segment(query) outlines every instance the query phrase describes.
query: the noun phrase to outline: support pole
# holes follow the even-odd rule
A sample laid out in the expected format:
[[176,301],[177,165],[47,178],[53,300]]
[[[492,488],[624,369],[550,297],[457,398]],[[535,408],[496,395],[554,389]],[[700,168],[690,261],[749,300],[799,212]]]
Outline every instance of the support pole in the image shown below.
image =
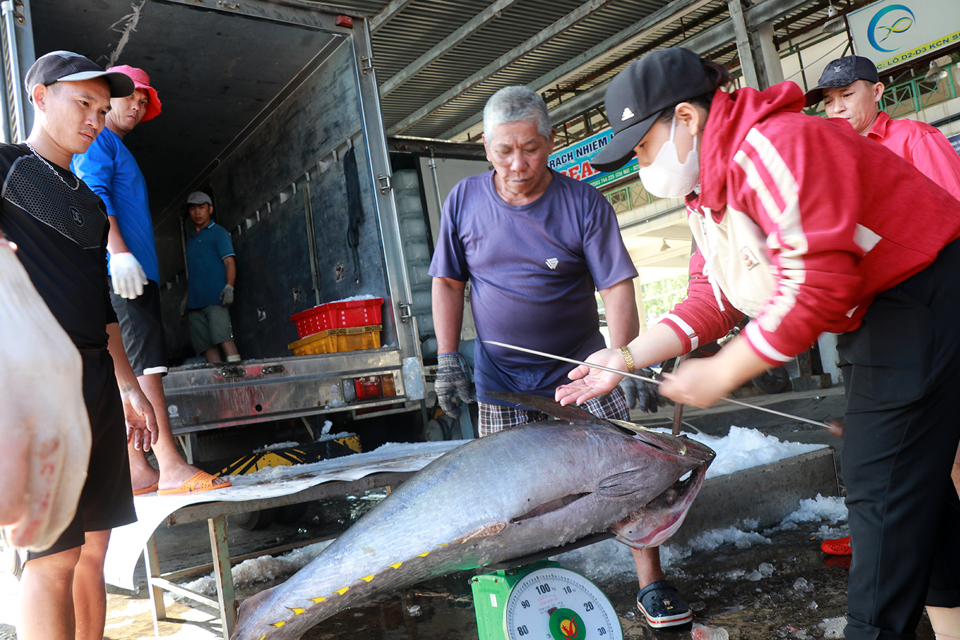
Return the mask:
[[226,517],[221,514],[207,520],[208,524],[211,546],[213,553],[216,584],[221,617],[224,640],[229,640],[233,633],[237,619],[237,607],[231,570],[229,550],[226,533]]
[[758,89],[763,89],[757,73],[757,66],[750,42],[750,38],[745,19],[741,0],[728,0],[728,8],[734,30],[736,44],[743,77],[748,86]]

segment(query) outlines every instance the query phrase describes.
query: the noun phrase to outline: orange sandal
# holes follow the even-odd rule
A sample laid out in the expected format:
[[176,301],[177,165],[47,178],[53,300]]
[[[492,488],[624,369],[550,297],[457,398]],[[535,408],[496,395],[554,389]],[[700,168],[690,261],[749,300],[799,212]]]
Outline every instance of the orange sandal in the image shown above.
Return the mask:
[[133,490],[133,495],[136,496],[143,495],[157,491],[159,487],[159,481],[149,486],[138,490]]
[[852,553],[850,536],[847,536],[842,538],[825,540],[821,543],[821,548],[823,552],[830,555],[843,556],[851,555]]
[[206,491],[216,489],[222,489],[232,486],[232,483],[228,481],[221,484],[214,484],[214,480],[218,479],[218,477],[201,470],[195,474],[176,489],[158,490],[158,495],[165,495],[182,494]]

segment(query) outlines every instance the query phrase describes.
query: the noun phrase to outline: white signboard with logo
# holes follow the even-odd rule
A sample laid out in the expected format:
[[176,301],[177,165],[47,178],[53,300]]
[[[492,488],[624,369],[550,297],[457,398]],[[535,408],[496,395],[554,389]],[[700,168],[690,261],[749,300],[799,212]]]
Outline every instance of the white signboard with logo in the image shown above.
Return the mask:
[[853,39],[856,54],[871,59],[879,69],[892,67],[960,42],[960,2],[953,0],[882,0],[847,14],[847,20]]
[[595,154],[613,138],[613,130],[608,128],[574,144],[563,148],[550,155],[547,165],[552,169],[575,179],[586,182],[595,187],[600,187],[635,173],[640,169],[635,156],[624,167],[612,172],[602,172],[592,167],[589,161]]

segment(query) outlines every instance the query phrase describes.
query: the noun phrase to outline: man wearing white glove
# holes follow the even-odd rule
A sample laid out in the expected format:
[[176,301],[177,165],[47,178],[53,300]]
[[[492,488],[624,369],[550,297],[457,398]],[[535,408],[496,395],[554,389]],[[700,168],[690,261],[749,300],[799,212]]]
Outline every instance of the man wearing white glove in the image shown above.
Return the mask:
[[[114,293],[127,300],[133,300],[143,295],[144,287],[148,284],[148,280],[141,265],[130,251],[110,253],[110,274]],[[117,228],[114,234],[119,234],[119,225],[111,223],[111,229]],[[117,246],[123,244],[122,236],[113,244]]]
[[187,310],[191,340],[197,353],[203,353],[207,361],[213,363],[222,361],[221,348],[228,362],[239,362],[241,358],[233,338],[231,322],[228,307],[234,302],[234,286],[236,278],[235,254],[229,234],[212,220],[214,208],[209,194],[198,191],[190,194],[187,200],[187,212],[194,226],[187,239],[186,250],[188,274],[188,287],[181,307]]
[[111,300],[118,317],[125,349],[140,385],[155,408],[160,428],[159,440],[154,450],[160,469],[155,469],[143,455],[131,448],[129,454],[134,494],[159,493],[185,493],[229,486],[230,482],[212,476],[186,463],[179,453],[171,432],[162,381],[168,370],[160,303],[159,268],[145,179],[135,159],[122,140],[142,122],[147,122],[161,113],[161,103],[147,73],[131,66],[121,65],[109,69],[128,76],[136,87],[129,97],[112,99],[104,130],[83,154],[75,156],[72,166],[75,173],[104,201],[110,220],[108,248],[112,289]]
[[33,129],[25,144],[0,144],[0,179],[5,184],[0,210],[0,229],[18,248],[14,256],[9,244],[0,245],[0,328],[4,405],[0,417],[0,439],[6,456],[0,476],[0,519],[14,545],[30,547],[22,578],[18,637],[24,640],[63,638],[93,640],[103,638],[106,601],[103,566],[111,529],[136,521],[126,443],[148,449],[156,440],[156,421],[152,407],[140,389],[125,354],[116,317],[109,298],[106,267],[107,213],[101,200],[68,169],[74,153],[83,152],[103,128],[111,97],[129,95],[135,87],[125,75],[105,72],[87,58],[58,50],[38,59],[26,74],[26,91],[35,108]]

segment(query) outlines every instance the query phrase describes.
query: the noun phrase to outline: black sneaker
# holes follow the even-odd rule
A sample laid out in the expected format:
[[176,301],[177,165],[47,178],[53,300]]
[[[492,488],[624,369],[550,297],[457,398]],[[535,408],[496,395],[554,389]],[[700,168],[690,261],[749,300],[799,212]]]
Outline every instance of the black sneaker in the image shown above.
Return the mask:
[[644,616],[648,624],[653,628],[662,628],[682,625],[691,622],[693,614],[686,602],[680,597],[677,588],[668,581],[662,580],[653,582],[639,591],[637,598],[637,606]]

